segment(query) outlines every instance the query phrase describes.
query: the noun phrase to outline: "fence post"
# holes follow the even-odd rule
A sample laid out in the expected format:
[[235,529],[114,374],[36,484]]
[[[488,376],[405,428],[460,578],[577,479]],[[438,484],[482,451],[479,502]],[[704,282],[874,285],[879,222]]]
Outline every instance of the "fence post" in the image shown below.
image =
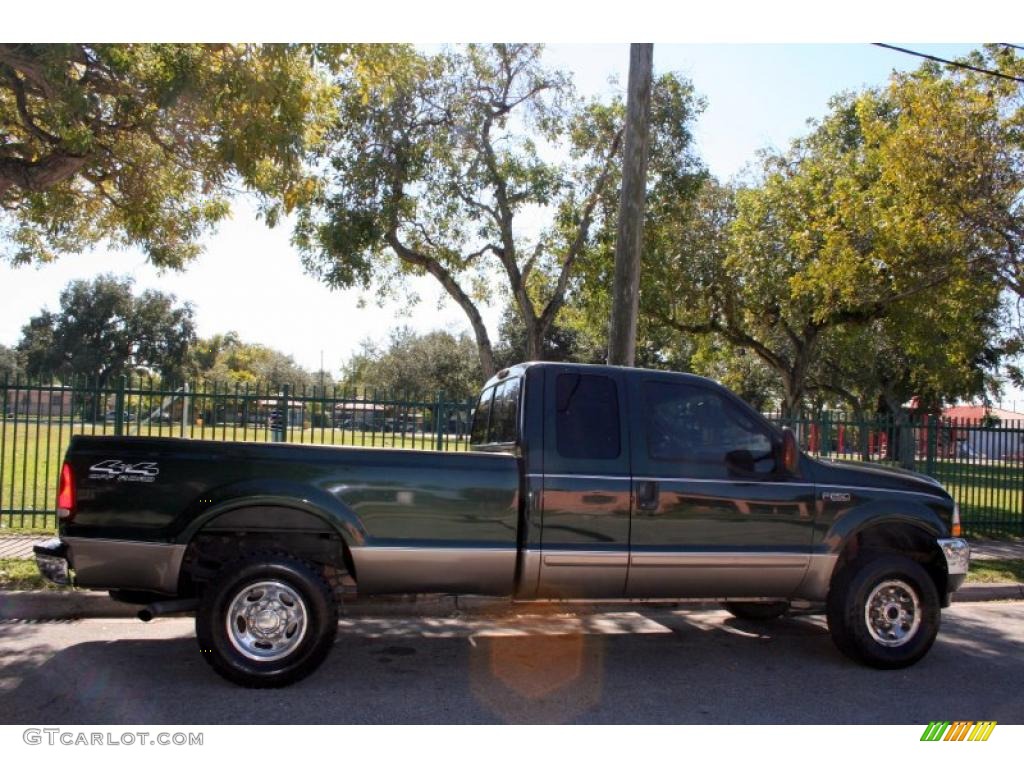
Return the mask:
[[115,407],[114,434],[121,437],[124,433],[124,414],[125,402],[126,376],[121,376],[118,380],[115,396]]
[[440,451],[444,450],[443,439],[444,434],[442,421],[443,399],[443,391],[439,390],[437,396],[435,411],[436,450]]
[[938,436],[938,416],[933,413],[928,415],[926,438],[926,457],[925,474],[930,476],[934,475],[937,454]]
[[278,422],[278,428],[272,431],[272,438],[274,442],[288,442],[289,402],[289,384],[284,384],[282,388],[282,394],[278,402],[278,411],[279,415]]
[[831,412],[822,410],[820,415],[819,452],[819,456],[823,456],[827,457],[831,452],[832,429],[831,428]]

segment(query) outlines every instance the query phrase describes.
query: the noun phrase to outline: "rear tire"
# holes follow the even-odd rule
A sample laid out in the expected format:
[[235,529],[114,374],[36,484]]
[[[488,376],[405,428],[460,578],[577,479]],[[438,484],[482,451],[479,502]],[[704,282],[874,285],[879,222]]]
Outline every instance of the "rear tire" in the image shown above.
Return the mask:
[[777,602],[722,602],[722,607],[737,618],[750,621],[761,622],[777,619],[788,612],[790,605],[786,600]]
[[828,626],[835,645],[846,655],[866,665],[882,669],[896,669],[911,666],[921,659],[932,646],[940,625],[940,602],[935,583],[923,567],[908,557],[896,555],[876,555],[850,564],[836,575],[829,593],[827,604]]
[[318,570],[305,561],[280,553],[257,553],[244,558],[226,567],[204,592],[196,618],[196,632],[201,654],[217,673],[234,683],[251,688],[283,687],[306,677],[321,664],[332,647],[337,631],[337,609],[331,589]]

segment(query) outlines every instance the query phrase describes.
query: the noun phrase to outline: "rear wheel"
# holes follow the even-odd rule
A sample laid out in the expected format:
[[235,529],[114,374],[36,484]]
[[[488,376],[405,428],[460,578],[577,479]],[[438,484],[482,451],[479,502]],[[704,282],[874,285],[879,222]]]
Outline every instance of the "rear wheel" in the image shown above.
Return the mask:
[[281,687],[303,679],[321,664],[333,644],[337,630],[337,611],[331,588],[311,564],[284,554],[262,553],[249,556],[226,568],[204,592],[196,618],[196,633],[202,655],[217,672],[228,680],[247,687]]
[[935,640],[940,624],[940,604],[938,592],[932,578],[921,565],[907,557],[895,555],[879,555],[852,563],[837,575],[830,590],[827,607],[828,628],[837,647],[852,658],[873,667],[887,669],[903,668],[914,664],[926,654]]
[[786,600],[777,602],[725,602],[721,606],[735,617],[751,621],[768,621],[781,617],[788,611],[790,606]]

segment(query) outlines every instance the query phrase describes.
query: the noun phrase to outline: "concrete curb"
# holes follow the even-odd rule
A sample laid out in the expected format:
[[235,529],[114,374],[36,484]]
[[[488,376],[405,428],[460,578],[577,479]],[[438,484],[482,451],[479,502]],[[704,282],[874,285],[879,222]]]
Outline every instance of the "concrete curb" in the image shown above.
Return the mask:
[[994,583],[992,584],[966,584],[953,594],[952,599],[954,603],[970,603],[1009,600],[1024,600],[1024,585],[1016,583]]
[[[93,618],[135,618],[140,607],[114,601],[104,592],[53,590],[0,591],[0,621],[63,621]],[[514,603],[505,598],[440,595],[380,597],[347,600],[339,609],[339,618],[386,617],[449,617],[461,615],[497,615],[530,608],[530,603]],[[1024,600],[1024,585],[1012,583],[966,585],[953,595],[954,603],[971,603],[1010,600]],[[580,603],[538,603],[545,611],[570,612],[592,612],[596,610],[637,610],[641,608],[686,608],[715,607],[716,603],[619,603],[607,602],[594,604]]]

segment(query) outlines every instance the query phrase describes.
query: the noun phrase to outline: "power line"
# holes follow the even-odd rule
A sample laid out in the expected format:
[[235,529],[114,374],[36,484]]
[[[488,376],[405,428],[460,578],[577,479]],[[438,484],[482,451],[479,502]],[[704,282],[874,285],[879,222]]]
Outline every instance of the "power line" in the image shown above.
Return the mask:
[[1024,46],[1014,45],[1016,44],[1002,43],[998,43],[1000,46],[1024,51]]
[[1024,84],[1024,78],[1009,75],[995,70],[991,70],[963,63],[900,47],[883,43],[872,43],[872,45],[900,52],[952,66]]

